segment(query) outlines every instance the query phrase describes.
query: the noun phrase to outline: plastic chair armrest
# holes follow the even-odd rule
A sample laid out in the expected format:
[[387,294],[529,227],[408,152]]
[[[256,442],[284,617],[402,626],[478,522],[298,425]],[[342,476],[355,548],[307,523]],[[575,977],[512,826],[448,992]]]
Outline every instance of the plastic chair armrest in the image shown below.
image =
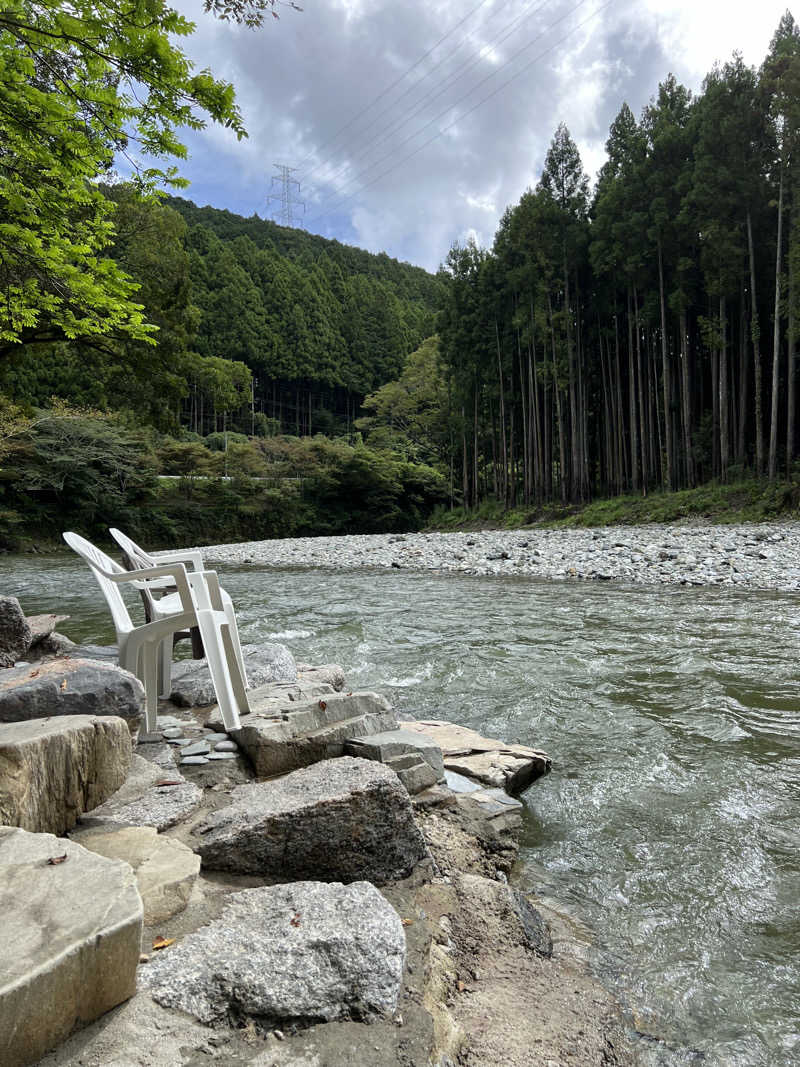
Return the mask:
[[191,564],[194,571],[199,572],[204,570],[204,564],[201,552],[197,550],[176,550],[174,551],[164,551],[150,554],[154,561],[158,563],[162,563],[181,562],[185,564]]

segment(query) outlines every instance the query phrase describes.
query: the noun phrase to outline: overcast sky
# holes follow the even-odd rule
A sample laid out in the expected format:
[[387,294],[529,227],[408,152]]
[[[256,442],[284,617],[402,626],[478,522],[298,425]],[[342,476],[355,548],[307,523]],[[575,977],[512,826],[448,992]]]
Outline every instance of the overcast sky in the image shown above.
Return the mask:
[[311,231],[436,270],[452,243],[471,235],[490,245],[501,213],[538,180],[547,149],[558,122],[567,122],[592,180],[603,161],[608,126],[625,100],[638,116],[669,71],[695,91],[715,61],[726,61],[737,48],[748,63],[760,65],[786,3],[780,0],[439,0],[299,0],[303,13],[284,8],[255,32],[220,23],[200,13],[200,0],[177,0],[176,5],[197,23],[197,31],[183,46],[197,66],[233,82],[250,137],[241,143],[219,127],[186,136],[191,157],[181,170],[192,181],[186,197],[248,216],[278,217],[281,186],[274,163],[293,167],[293,214]]

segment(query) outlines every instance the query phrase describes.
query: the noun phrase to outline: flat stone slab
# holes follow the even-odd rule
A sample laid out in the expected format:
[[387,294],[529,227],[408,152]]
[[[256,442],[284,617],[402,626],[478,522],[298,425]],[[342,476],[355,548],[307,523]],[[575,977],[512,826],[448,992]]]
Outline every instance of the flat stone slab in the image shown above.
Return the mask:
[[86,715],[119,716],[127,723],[130,733],[138,731],[142,719],[144,704],[144,690],[140,681],[132,674],[113,664],[84,659],[58,658],[0,672],[0,722],[8,723],[67,715]]
[[92,812],[92,821],[98,819],[123,825],[150,826],[161,832],[189,817],[201,805],[203,794],[201,788],[185,779],[174,764],[163,766],[134,754],[129,776],[121,788],[103,804]]
[[401,729],[419,733],[432,739],[443,750],[444,768],[489,786],[503,789],[512,796],[520,794],[534,781],[551,770],[551,759],[547,754],[523,745],[509,744],[483,737],[474,730],[441,720],[400,722]]
[[245,890],[232,896],[220,919],[185,937],[181,943],[153,959],[141,972],[141,982],[159,1004],[188,1013],[209,1026],[241,1021],[242,1016],[255,1018],[261,1026],[294,1025],[346,1018],[365,1020],[396,1011],[405,958],[405,936],[400,917],[374,886],[362,881],[347,885],[306,881]]
[[436,774],[434,781],[444,780],[443,754],[439,745],[428,735],[403,728],[394,730],[360,737],[349,740],[346,746],[348,754],[376,760],[385,763],[392,758],[408,754],[412,754],[427,762]]
[[74,1029],[85,1026],[134,994],[142,928],[142,904],[130,865],[101,857],[68,840],[8,827],[0,827],[0,913],[3,917],[3,935],[0,939],[0,1062],[5,1067],[24,1067],[37,1062],[47,1051],[61,1043]]
[[421,833],[415,822],[409,796],[392,770],[376,762],[344,757],[303,768],[274,781],[240,786],[231,791],[232,804],[210,814],[194,831],[204,868],[301,879],[313,876],[319,880],[348,882],[364,879],[379,885],[406,877],[429,854]]
[[0,824],[17,826],[29,831],[61,834],[74,826],[79,816],[96,808],[117,791],[126,779],[132,760],[131,740],[127,725],[121,718],[76,715],[11,723],[0,725]]
[[[245,644],[242,649],[246,672],[249,684],[254,689],[270,682],[296,682],[297,670],[294,658],[288,648],[283,644]],[[204,706],[217,703],[206,660],[182,660],[172,664],[172,689],[170,698],[174,704],[185,707]]]
[[71,831],[70,838],[90,851],[110,859],[126,861],[133,868],[144,909],[144,922],[149,925],[166,920],[185,909],[200,869],[200,858],[185,845],[175,839],[158,834],[154,828],[143,826],[120,827],[104,825]]
[[41,643],[52,634],[58,624],[69,619],[68,615],[48,614],[41,614],[34,616],[27,616],[27,622],[31,632],[31,636],[30,647]]
[[231,736],[250,759],[258,777],[270,777],[344,754],[346,741],[351,738],[396,728],[397,720],[387,700],[376,693],[341,693],[329,692],[313,700],[270,701],[267,714],[265,704],[254,704],[254,713],[241,719],[241,729],[231,732]]

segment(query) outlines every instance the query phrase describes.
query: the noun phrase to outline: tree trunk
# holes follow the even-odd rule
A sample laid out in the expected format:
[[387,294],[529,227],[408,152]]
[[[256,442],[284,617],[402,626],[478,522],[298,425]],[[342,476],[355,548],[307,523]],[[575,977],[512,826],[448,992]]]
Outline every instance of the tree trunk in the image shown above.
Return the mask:
[[720,437],[720,476],[723,483],[727,482],[730,449],[729,448],[729,405],[726,304],[725,297],[720,295],[719,302],[719,413]]
[[665,424],[665,449],[666,453],[665,476],[665,484],[668,491],[673,489],[673,449],[671,403],[671,377],[668,356],[663,264],[662,245],[659,236],[658,246],[659,293],[660,303],[661,331],[662,377],[664,414]]
[[[791,479],[794,454],[796,403],[795,374],[796,355],[795,322],[796,281],[793,257],[790,250],[789,263],[789,298],[788,321],[787,356],[787,425],[786,448],[786,477]],[[795,198],[793,197],[791,213],[792,217],[790,228],[790,243],[794,238],[797,225]]]
[[772,382],[768,476],[770,481],[774,481],[776,476],[777,452],[779,376],[780,362],[780,305],[781,283],[782,238],[784,177],[782,165],[781,167],[779,189],[775,282],[773,345]]
[[691,409],[689,384],[690,378],[688,334],[688,326],[685,308],[681,308],[680,321],[682,413],[686,479],[688,488],[694,487],[694,468],[692,452],[691,419]]
[[631,489],[635,492],[639,489],[638,455],[638,431],[637,426],[638,420],[636,400],[636,379],[634,357],[632,303],[632,283],[628,284],[628,329],[629,405],[630,451]]
[[755,471],[758,478],[763,474],[763,425],[762,402],[762,381],[760,347],[760,330],[757,307],[756,279],[751,214],[748,209],[747,216],[748,248],[749,254],[751,290],[750,294],[751,302],[751,337],[753,345],[754,375],[754,409],[755,427],[754,431],[755,441]]

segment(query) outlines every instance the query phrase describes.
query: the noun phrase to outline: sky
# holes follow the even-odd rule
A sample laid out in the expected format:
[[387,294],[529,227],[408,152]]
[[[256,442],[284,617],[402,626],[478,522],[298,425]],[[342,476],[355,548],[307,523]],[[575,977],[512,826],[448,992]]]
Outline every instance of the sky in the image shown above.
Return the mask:
[[579,148],[586,171],[593,181],[604,160],[608,127],[625,101],[638,116],[670,72],[695,92],[715,62],[724,62],[738,49],[749,64],[760,65],[787,3],[783,0],[419,0],[299,0],[302,12],[284,5],[257,30],[221,23],[202,13],[200,0],[174,0],[176,7],[196,22],[196,32],[181,44],[195,65],[233,83],[249,136],[244,142],[212,123],[202,131],[183,131],[190,155],[179,169],[192,183],[184,194],[196,203],[281,221],[282,191],[288,187],[293,225],[436,271],[454,242],[471,238],[490,246],[503,211],[539,180],[546,153],[558,123],[565,122]]

